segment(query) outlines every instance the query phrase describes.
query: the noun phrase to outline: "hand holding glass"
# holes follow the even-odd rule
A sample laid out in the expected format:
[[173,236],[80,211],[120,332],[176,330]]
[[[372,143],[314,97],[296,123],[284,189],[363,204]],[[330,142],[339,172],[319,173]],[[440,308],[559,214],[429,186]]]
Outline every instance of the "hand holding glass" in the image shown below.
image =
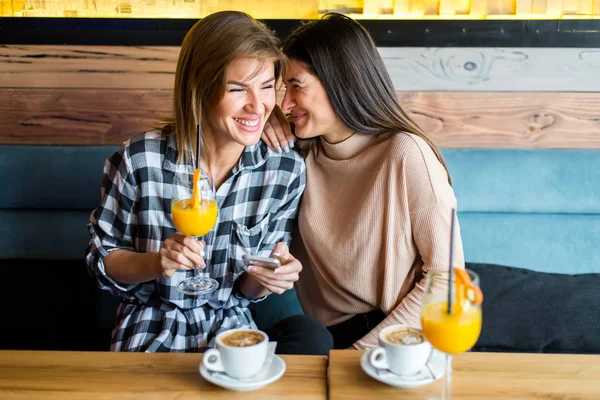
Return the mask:
[[[209,233],[216,224],[218,213],[215,191],[210,175],[185,173],[176,175],[173,182],[172,201],[172,214],[173,222],[177,230],[183,234],[197,239]],[[194,277],[185,279],[178,284],[177,290],[185,294],[194,295],[200,295],[210,293],[218,288],[218,282],[212,278],[199,276],[197,265],[194,269]],[[197,192],[194,193],[194,177],[197,177]],[[208,262],[206,268],[208,269]]]

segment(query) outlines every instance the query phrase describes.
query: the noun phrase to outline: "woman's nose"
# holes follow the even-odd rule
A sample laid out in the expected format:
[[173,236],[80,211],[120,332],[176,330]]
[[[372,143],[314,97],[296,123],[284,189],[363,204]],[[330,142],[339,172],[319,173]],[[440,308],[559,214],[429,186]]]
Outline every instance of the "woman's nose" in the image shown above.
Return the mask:
[[253,93],[252,92],[249,96],[246,106],[246,109],[251,112],[257,114],[262,114],[264,113],[266,108],[262,98],[257,94]]
[[283,100],[282,99],[281,108],[286,112],[288,112],[296,105],[294,100],[293,97],[288,89],[286,89]]

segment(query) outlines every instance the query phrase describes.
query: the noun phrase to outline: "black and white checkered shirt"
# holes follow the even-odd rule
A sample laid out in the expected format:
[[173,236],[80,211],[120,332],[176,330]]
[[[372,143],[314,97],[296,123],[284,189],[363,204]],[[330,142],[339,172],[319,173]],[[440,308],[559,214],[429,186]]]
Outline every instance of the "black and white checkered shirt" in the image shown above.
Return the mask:
[[112,339],[111,349],[115,351],[198,351],[214,346],[214,337],[224,330],[246,327],[256,327],[248,309],[249,300],[240,295],[233,283],[244,273],[241,257],[244,253],[268,256],[278,241],[289,243],[306,180],[304,160],[295,152],[280,154],[271,151],[262,142],[246,148],[231,174],[217,191],[218,221],[214,229],[204,237],[208,268],[198,271],[217,280],[219,284],[218,290],[204,297],[183,295],[175,288],[180,281],[193,275],[193,271],[177,270],[172,277],[131,285],[119,283],[106,274],[102,258],[112,251],[122,249],[140,252],[158,252],[164,240],[176,233],[171,217],[171,193],[174,174],[178,172],[193,172],[193,165],[176,164],[177,154],[175,136],[162,138],[157,132],[149,132],[132,138],[105,161],[100,206],[91,213],[89,228],[91,239],[87,262],[90,271],[96,277],[100,287],[122,298]]

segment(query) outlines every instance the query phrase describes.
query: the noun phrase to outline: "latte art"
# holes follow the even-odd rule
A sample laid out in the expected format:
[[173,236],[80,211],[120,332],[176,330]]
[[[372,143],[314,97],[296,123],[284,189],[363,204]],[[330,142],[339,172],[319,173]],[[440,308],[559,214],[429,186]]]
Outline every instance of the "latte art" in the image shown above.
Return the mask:
[[237,347],[244,347],[256,345],[264,340],[264,336],[259,333],[252,331],[237,331],[230,334],[224,336],[220,339],[222,343],[228,346]]
[[423,334],[419,330],[410,328],[401,328],[399,329],[391,330],[385,333],[385,339],[390,342],[396,344],[410,345],[414,345],[419,344],[425,341]]

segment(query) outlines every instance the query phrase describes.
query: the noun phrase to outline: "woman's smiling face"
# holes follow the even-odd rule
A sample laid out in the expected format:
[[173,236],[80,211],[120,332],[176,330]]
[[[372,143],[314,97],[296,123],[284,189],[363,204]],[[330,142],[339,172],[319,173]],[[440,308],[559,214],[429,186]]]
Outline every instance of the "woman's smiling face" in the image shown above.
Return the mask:
[[285,96],[282,102],[282,109],[289,114],[295,126],[295,135],[303,139],[324,135],[329,142],[328,136],[337,135],[348,130],[336,113],[321,80],[310,72],[301,62],[291,59],[285,72],[284,81],[286,88]]
[[276,101],[274,63],[269,61],[265,62],[251,58],[241,58],[232,62],[227,68],[225,94],[207,118],[207,123],[217,145],[225,145],[229,143],[235,143],[245,146],[255,145],[259,141],[266,121],[273,109]]

